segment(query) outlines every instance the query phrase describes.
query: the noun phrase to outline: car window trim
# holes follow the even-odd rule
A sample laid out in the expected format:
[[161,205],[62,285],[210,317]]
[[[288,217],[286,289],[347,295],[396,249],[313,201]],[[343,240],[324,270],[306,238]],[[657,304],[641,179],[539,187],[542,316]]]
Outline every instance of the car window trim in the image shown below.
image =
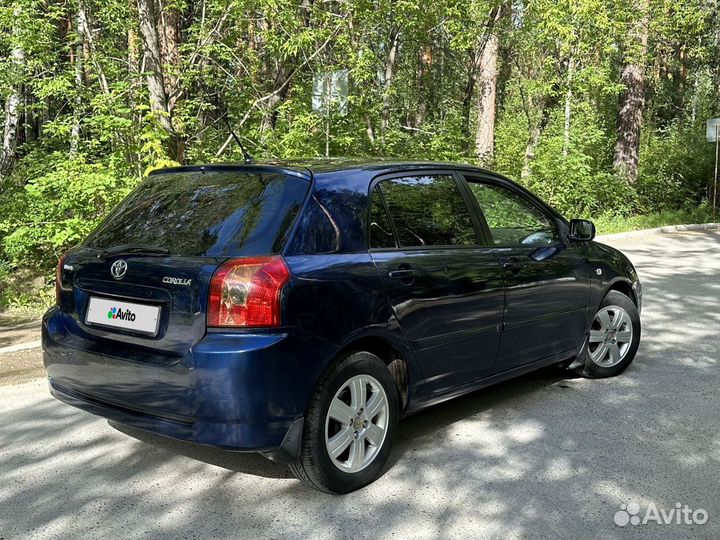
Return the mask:
[[483,212],[476,197],[473,195],[469,185],[471,183],[482,183],[492,185],[506,189],[511,192],[516,194],[535,208],[554,226],[557,238],[556,242],[547,246],[541,247],[560,247],[566,245],[557,222],[562,218],[549,208],[533,195],[510,181],[493,175],[481,172],[476,173],[472,172],[462,171],[462,176],[467,185],[468,191],[474,200],[482,223],[483,229],[486,230],[493,242],[492,246],[496,248],[527,248],[534,251],[538,246],[531,245],[527,246],[514,244],[501,244],[495,245],[493,236]]
[[[367,211],[367,243],[368,251],[386,251],[429,250],[438,249],[443,250],[459,248],[468,249],[489,248],[493,246],[480,243],[481,239],[485,241],[485,236],[478,227],[477,217],[473,214],[473,207],[469,204],[466,189],[457,169],[444,168],[418,169],[413,168],[407,170],[381,174],[374,177],[369,184]],[[459,191],[471,219],[475,236],[476,243],[470,244],[450,245],[414,246],[401,246],[395,223],[381,189],[379,192],[382,198],[388,218],[394,231],[396,248],[370,248],[370,230],[371,200],[372,192],[380,182],[397,178],[417,176],[440,176],[442,175],[451,177]]]
[[296,216],[293,224],[280,253],[283,256],[288,256],[292,255],[291,250],[294,245],[297,236],[301,227],[302,217],[306,213],[315,192],[316,186],[316,182],[314,174],[311,171],[308,180],[309,184],[308,189],[302,204]]
[[[368,233],[367,237],[368,247],[369,250],[382,249],[386,249],[388,250],[400,248],[399,236],[394,221],[391,217],[390,210],[382,190],[381,191],[376,184],[371,190],[369,194],[369,204]],[[395,245],[394,247],[386,248],[374,248],[371,246],[372,236],[371,223],[372,213],[372,198],[376,192],[377,193],[384,211],[392,232]]]
[[466,202],[473,218],[474,225],[478,231],[484,242],[483,247],[492,248],[496,247],[490,230],[488,226],[483,213],[476,198],[470,189],[469,185],[462,171],[455,171],[464,197],[466,198]]

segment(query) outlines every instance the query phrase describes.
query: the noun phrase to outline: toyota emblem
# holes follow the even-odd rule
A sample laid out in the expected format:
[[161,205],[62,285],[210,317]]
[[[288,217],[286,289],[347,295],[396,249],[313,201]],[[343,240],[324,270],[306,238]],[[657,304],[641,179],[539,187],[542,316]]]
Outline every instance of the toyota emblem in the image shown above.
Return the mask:
[[114,262],[111,266],[110,272],[113,277],[118,280],[123,278],[127,271],[127,262],[121,259]]

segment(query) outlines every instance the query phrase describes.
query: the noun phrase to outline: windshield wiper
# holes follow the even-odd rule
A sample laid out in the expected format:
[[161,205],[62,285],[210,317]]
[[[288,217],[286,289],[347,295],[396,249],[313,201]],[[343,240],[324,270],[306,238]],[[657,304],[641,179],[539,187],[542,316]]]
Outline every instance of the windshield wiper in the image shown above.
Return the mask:
[[164,248],[140,244],[123,244],[121,245],[117,245],[101,251],[97,254],[99,258],[115,255],[126,254],[140,254],[150,256],[165,256],[170,255],[170,251]]

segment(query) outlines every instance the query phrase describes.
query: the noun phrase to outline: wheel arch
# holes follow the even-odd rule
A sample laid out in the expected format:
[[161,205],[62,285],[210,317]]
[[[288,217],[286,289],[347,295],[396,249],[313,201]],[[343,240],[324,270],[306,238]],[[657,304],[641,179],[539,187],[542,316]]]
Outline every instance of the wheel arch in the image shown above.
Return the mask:
[[585,344],[593,319],[601,304],[608,294],[612,291],[616,291],[621,293],[628,297],[633,303],[640,310],[637,297],[629,279],[621,276],[618,276],[606,284],[598,285],[593,295],[587,314],[586,325],[586,329],[583,340],[578,350],[581,351]]
[[[410,400],[411,374],[412,369],[407,360],[410,351],[401,352],[403,344],[394,339],[381,335],[370,333],[349,338],[340,345],[321,369],[313,387],[313,393],[322,379],[349,354],[362,351],[370,353],[381,359],[386,365],[395,382],[400,402],[400,414],[405,410]],[[277,450],[262,454],[270,460],[286,463],[291,463],[299,456],[302,439],[304,416],[297,419],[291,427],[281,445]],[[305,412],[307,413],[308,403],[305,403]]]
[[601,301],[606,297],[609,292],[614,291],[620,292],[630,298],[637,308],[638,306],[638,300],[632,286],[631,282],[625,278],[618,278],[607,286],[602,296]]
[[344,345],[337,353],[333,362],[354,351],[365,351],[375,355],[383,361],[390,372],[397,388],[400,399],[400,410],[404,411],[409,401],[410,395],[410,372],[405,358],[398,348],[385,338],[377,335],[366,335],[355,339]]
[[404,411],[408,404],[410,395],[410,370],[404,354],[387,338],[374,334],[369,334],[354,338],[343,345],[328,365],[327,370],[351,352],[362,351],[368,352],[380,358],[387,366],[396,384],[401,405],[401,411]]

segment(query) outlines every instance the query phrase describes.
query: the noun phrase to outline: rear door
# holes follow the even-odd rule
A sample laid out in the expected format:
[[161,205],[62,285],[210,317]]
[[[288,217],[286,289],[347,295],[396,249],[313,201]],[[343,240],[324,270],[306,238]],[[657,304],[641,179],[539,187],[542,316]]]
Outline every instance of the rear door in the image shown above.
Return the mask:
[[386,294],[404,333],[413,348],[426,380],[426,392],[442,393],[490,374],[498,345],[503,302],[503,292],[500,268],[496,256],[484,248],[457,177],[451,172],[428,172],[406,173],[383,178],[373,184],[371,192],[370,253],[380,273]]
[[549,357],[567,357],[576,351],[584,336],[590,293],[589,267],[581,250],[574,244],[567,245],[562,239],[556,219],[528,194],[508,182],[490,177],[475,177],[467,175],[469,190],[479,205],[484,226],[491,237],[502,267],[506,291],[502,336],[494,372],[501,372]]
[[[309,180],[273,170],[221,170],[188,170],[151,176],[117,208],[90,236],[84,244],[70,253],[64,261],[61,309],[72,318],[76,334],[85,347],[103,347],[102,352],[125,358],[162,362],[186,353],[206,333],[206,313],[209,284],[216,267],[229,258],[280,253],[308,190]],[[155,357],[147,351],[155,351]]]

